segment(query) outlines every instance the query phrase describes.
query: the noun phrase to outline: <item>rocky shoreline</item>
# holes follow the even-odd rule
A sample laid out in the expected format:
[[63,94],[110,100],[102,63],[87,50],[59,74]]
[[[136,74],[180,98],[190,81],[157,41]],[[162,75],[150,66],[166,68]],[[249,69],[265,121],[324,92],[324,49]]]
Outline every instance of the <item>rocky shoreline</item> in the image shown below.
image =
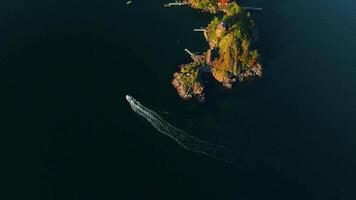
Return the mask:
[[212,13],[220,12],[224,14],[221,18],[216,16],[204,30],[204,36],[209,45],[209,49],[204,53],[200,55],[194,55],[187,50],[191,55],[194,62],[188,64],[180,65],[179,69],[173,76],[172,84],[176,89],[180,97],[184,99],[190,99],[195,98],[201,101],[205,101],[203,73],[211,74],[217,81],[227,88],[232,88],[236,81],[242,82],[253,78],[262,76],[262,66],[260,63],[260,56],[258,51],[255,46],[256,36],[255,26],[249,12],[235,2],[230,2],[227,0],[187,0],[181,3],[201,10]]

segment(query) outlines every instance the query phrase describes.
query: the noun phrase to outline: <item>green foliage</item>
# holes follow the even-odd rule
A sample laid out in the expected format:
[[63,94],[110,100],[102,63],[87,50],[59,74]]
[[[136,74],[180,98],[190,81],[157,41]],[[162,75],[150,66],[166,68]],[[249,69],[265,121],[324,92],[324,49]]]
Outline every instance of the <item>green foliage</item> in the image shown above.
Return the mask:
[[205,10],[210,12],[215,13],[218,9],[218,0],[188,0],[193,6],[199,9]]
[[200,78],[200,74],[201,64],[196,62],[194,62],[182,66],[180,72],[182,76],[182,78],[186,86],[191,87],[197,82],[198,82]]
[[218,25],[220,22],[219,18],[218,17],[214,17],[214,18],[208,26],[209,31],[210,30],[207,36],[209,38],[205,38],[213,44],[217,44],[218,39],[216,33],[216,29]]
[[229,3],[228,6],[218,6],[218,0],[187,0],[192,7],[204,10],[213,13],[220,11],[224,12],[224,15],[220,18],[216,16],[213,19],[206,28],[205,35],[206,39],[209,43],[210,49],[206,55],[211,55],[211,50],[217,50],[217,54],[213,56],[208,56],[208,60],[207,63],[195,62],[184,65],[181,66],[180,70],[175,76],[175,80],[177,80],[184,89],[186,93],[201,94],[203,86],[201,79],[201,75],[203,72],[203,65],[208,64],[215,79],[227,87],[231,87],[231,85],[236,79],[236,77],[250,77],[255,75],[250,71],[262,66],[259,63],[260,56],[258,50],[254,48],[255,40],[255,34],[254,23],[249,12],[245,11],[245,9],[235,2]]
[[240,6],[235,2],[231,3],[228,6],[228,7],[225,12],[227,16],[232,16],[237,15],[242,13],[243,9],[241,6]]
[[250,54],[251,58],[257,61],[258,61],[260,56],[257,50],[254,50],[250,52]]

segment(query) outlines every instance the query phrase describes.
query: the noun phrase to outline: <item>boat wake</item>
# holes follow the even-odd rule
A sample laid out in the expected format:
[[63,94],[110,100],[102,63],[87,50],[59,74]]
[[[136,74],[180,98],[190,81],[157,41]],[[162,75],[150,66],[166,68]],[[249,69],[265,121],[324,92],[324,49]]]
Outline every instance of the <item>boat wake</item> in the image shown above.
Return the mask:
[[140,116],[144,118],[161,133],[169,137],[175,141],[181,146],[190,151],[208,156],[227,163],[238,166],[243,167],[247,166],[249,164],[249,160],[246,155],[232,150],[220,145],[214,144],[204,141],[192,136],[168,123],[163,118],[153,111],[144,106],[139,102],[132,97],[126,94],[126,99],[129,103],[133,111]]

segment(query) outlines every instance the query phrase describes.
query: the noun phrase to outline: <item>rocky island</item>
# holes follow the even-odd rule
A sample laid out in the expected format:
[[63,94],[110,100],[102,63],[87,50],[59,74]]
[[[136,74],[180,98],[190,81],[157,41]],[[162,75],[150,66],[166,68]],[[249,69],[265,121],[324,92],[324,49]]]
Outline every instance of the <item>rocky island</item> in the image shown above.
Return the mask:
[[260,63],[260,55],[255,45],[256,37],[255,25],[248,10],[235,2],[227,0],[187,0],[180,3],[174,3],[177,5],[188,5],[194,8],[202,10],[206,12],[215,13],[219,12],[223,13],[222,17],[215,16],[208,26],[202,30],[209,45],[209,49],[200,55],[196,55],[185,49],[191,56],[194,62],[187,64],[180,65],[178,72],[174,73],[172,83],[180,96],[184,99],[196,98],[201,101],[205,100],[203,74],[210,74],[226,88],[231,88],[236,81],[242,82],[262,75],[262,67]]

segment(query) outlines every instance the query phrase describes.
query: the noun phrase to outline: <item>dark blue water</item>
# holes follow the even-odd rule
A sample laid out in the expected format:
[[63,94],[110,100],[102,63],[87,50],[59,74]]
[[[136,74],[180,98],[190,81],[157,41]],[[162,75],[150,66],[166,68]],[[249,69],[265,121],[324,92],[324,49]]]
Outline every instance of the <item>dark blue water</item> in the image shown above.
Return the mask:
[[[182,49],[187,48],[193,51],[206,51],[207,45],[202,35],[191,30],[206,25],[213,17],[185,7],[168,9],[161,6],[168,1],[134,1],[130,6],[124,1],[111,0],[61,1],[38,1],[34,2],[16,0],[0,2],[0,39],[1,93],[4,98],[5,134],[16,137],[16,144],[8,154],[13,160],[17,160],[16,155],[25,155],[26,160],[14,168],[19,175],[11,184],[24,186],[43,199],[259,199],[355,199],[356,173],[356,78],[356,2],[351,0],[279,1],[244,1],[245,5],[263,6],[264,12],[253,14],[259,33],[259,46],[263,55],[264,76],[256,82],[238,85],[230,92],[216,86],[209,88],[207,102],[203,104],[181,101],[170,83],[173,73],[179,64],[191,62]],[[257,166],[247,171],[185,150],[133,113],[123,97],[129,93],[146,106],[160,113],[166,120],[190,134],[205,140],[232,148],[254,157],[263,158],[271,162],[271,167]],[[34,165],[36,173],[29,168]],[[30,155],[32,148],[37,152]],[[27,175],[33,178],[24,180]]]

